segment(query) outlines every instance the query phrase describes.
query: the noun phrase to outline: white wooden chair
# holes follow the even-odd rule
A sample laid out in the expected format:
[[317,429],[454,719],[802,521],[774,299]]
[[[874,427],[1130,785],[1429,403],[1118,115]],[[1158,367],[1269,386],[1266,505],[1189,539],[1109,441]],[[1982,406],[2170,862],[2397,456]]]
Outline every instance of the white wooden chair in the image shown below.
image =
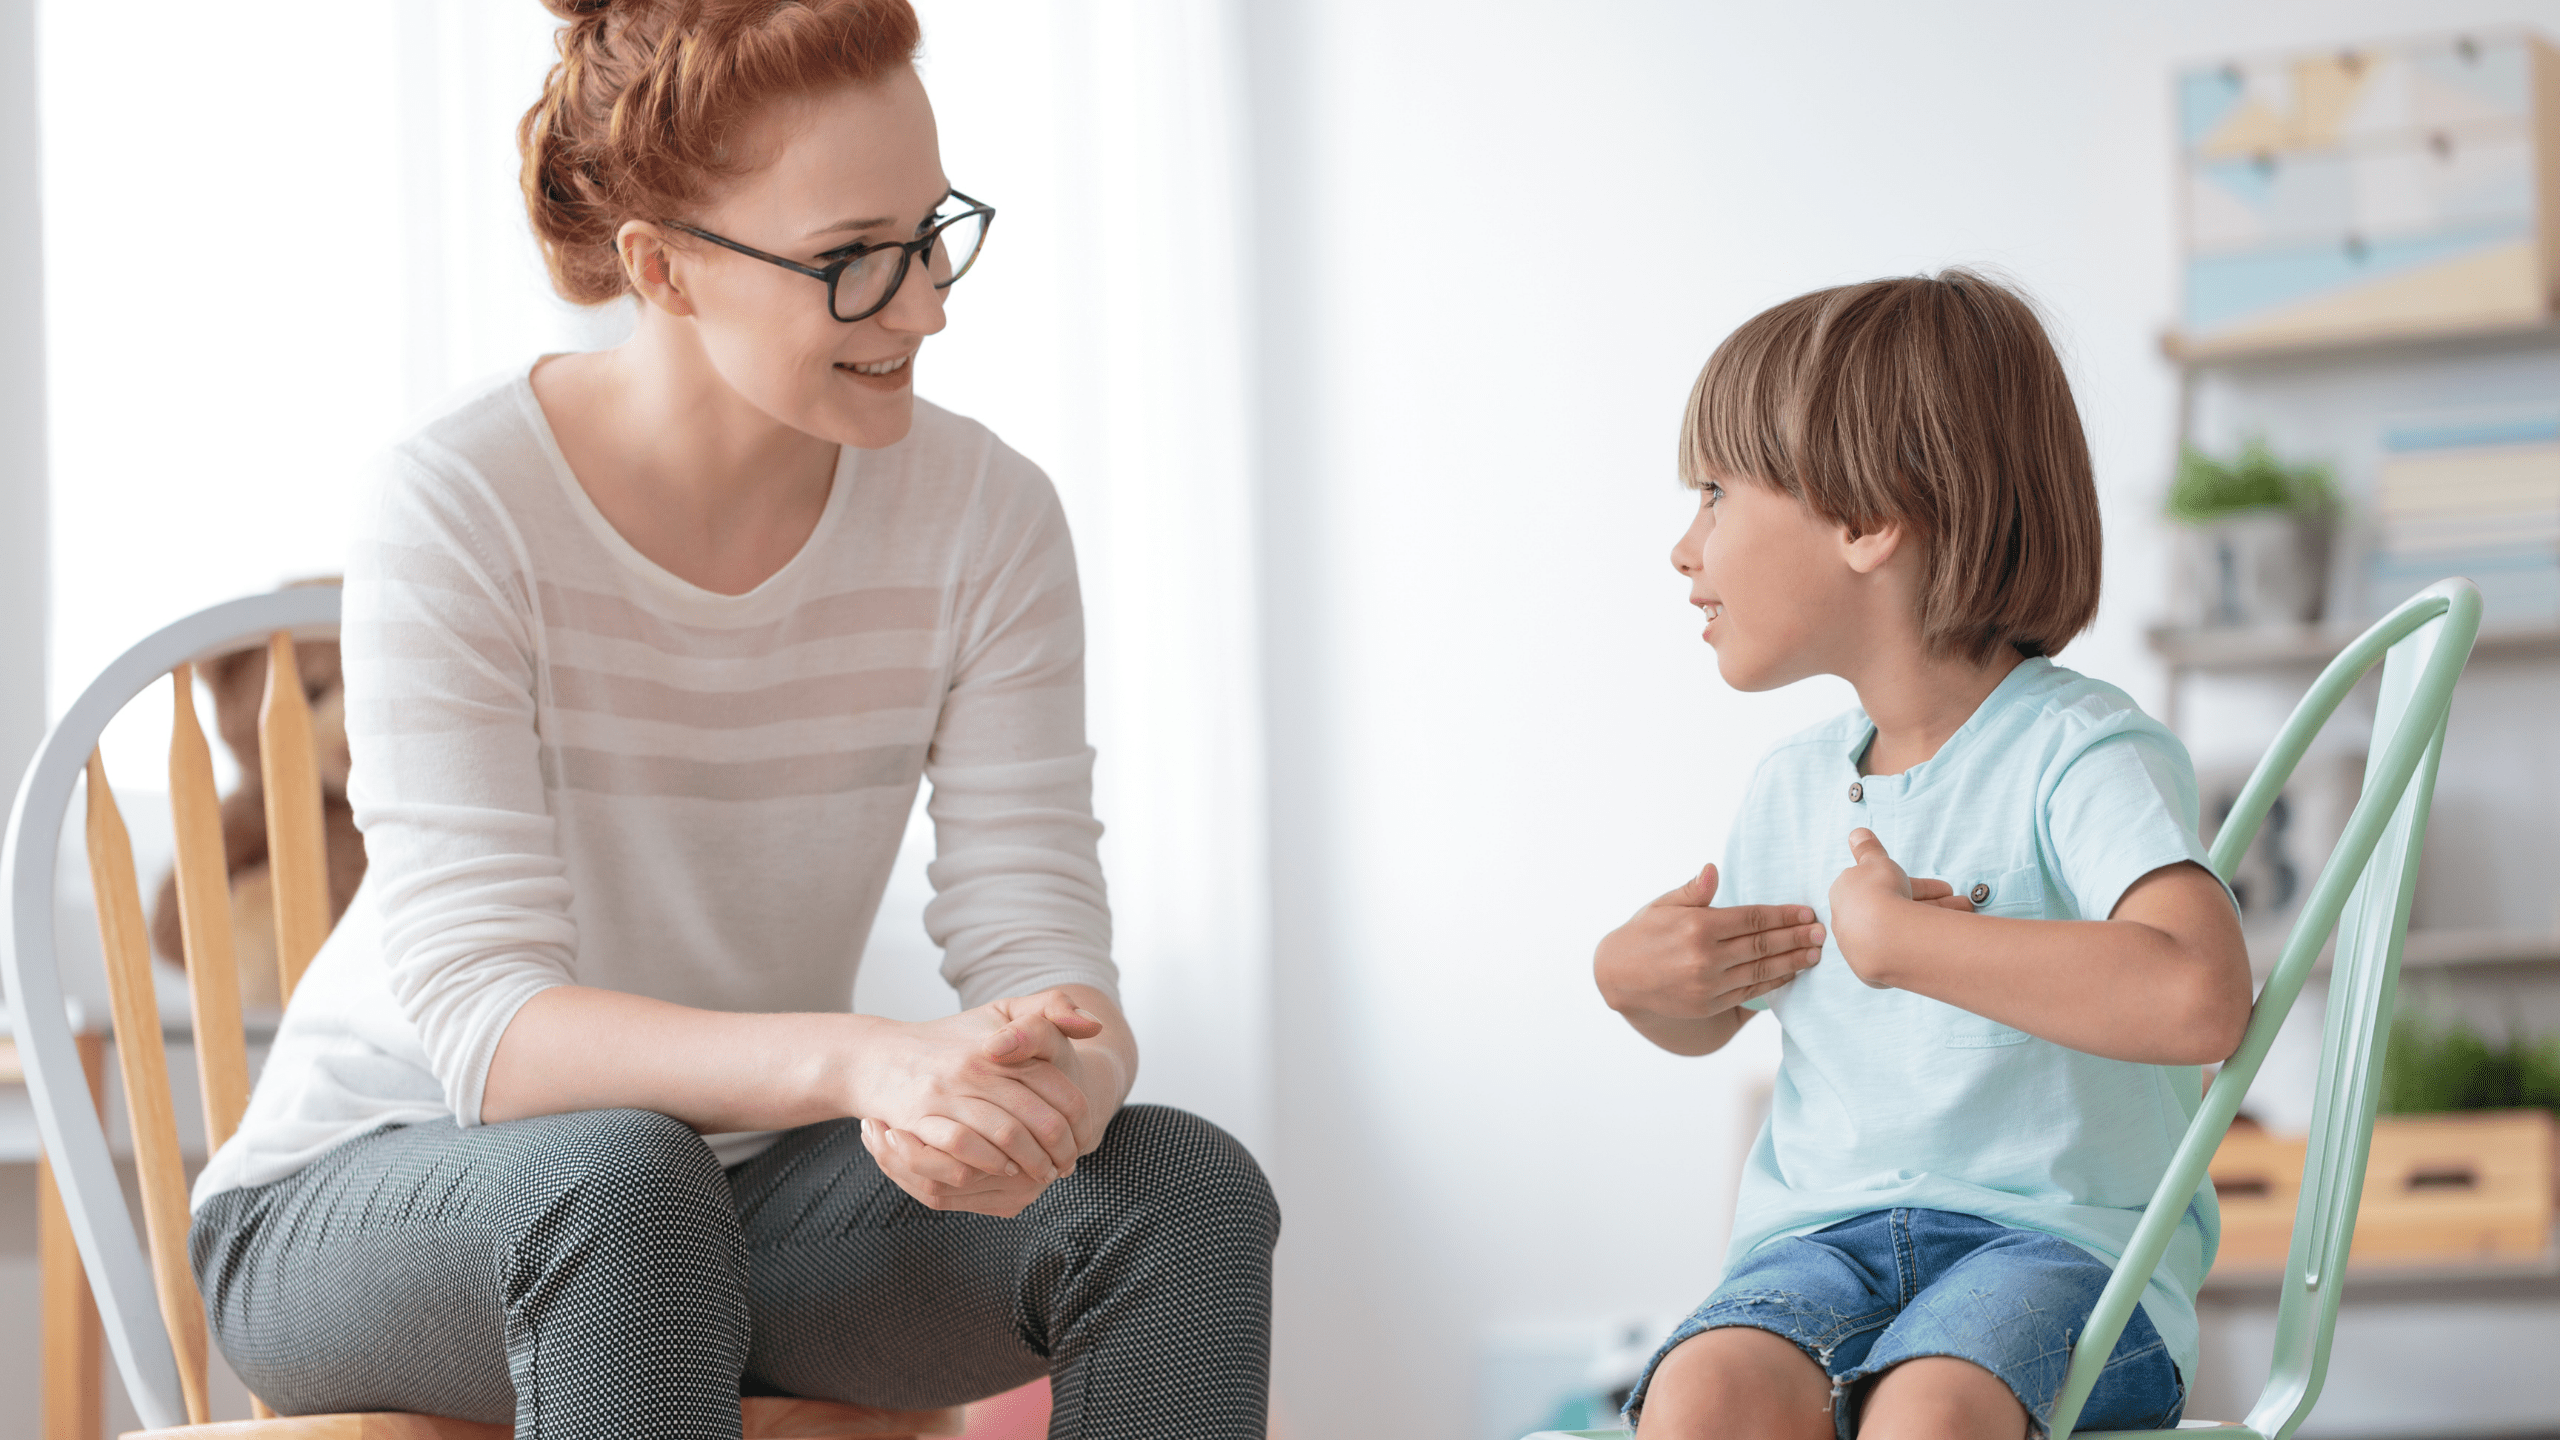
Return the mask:
[[[39,1128],[119,1371],[150,1440],[504,1440],[509,1428],[436,1417],[377,1413],[276,1418],[261,1402],[251,1420],[212,1423],[207,1402],[208,1335],[204,1307],[187,1262],[187,1189],[133,853],[96,747],[107,724],[141,691],[168,674],[175,697],[169,776],[181,916],[207,1145],[219,1146],[239,1124],[250,1088],[232,940],[230,898],[211,758],[192,700],[192,664],[263,642],[271,653],[260,730],[282,992],[288,997],[330,929],[319,773],[293,639],[335,632],[341,607],[337,588],[297,588],[228,602],[184,618],[134,645],[92,682],[49,733],[19,788],[0,858],[6,925],[0,928],[0,973]],[[54,926],[58,847],[76,779],[85,773],[87,850],[144,1212],[137,1236],[65,1010]],[[786,1398],[747,1398],[741,1404],[749,1440],[883,1440],[957,1434],[962,1410],[892,1411]]]

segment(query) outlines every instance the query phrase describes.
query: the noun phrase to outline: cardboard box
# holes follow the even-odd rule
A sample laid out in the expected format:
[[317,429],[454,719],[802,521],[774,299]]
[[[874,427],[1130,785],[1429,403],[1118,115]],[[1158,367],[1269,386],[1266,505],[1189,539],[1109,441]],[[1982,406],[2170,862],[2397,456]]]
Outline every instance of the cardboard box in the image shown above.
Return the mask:
[[[2555,1125],[2550,1111],[2536,1109],[2378,1118],[2349,1258],[2360,1264],[2457,1263],[2467,1261],[2531,1261],[2545,1256],[2551,1244],[2555,1196]],[[2301,1136],[2280,1136],[2252,1127],[2227,1134],[2210,1167],[2224,1224],[2216,1269],[2281,1268],[2287,1258],[2307,1146]]]

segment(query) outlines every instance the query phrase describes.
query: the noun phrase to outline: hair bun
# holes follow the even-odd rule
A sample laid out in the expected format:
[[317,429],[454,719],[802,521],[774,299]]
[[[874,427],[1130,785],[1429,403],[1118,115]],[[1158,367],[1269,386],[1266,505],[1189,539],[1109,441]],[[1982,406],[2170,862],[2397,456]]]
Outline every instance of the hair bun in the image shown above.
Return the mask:
[[870,80],[913,59],[921,30],[908,0],[542,0],[563,23],[556,38],[559,60],[518,127],[521,190],[557,292],[574,303],[596,305],[629,290],[614,238],[624,221],[672,219],[738,167],[726,140],[747,113],[775,96]]

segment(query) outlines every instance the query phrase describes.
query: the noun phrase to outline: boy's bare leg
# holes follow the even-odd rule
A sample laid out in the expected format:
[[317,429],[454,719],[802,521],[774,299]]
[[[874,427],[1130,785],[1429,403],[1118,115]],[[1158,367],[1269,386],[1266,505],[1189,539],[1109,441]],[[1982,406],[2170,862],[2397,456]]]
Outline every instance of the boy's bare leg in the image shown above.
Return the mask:
[[1934,1356],[1908,1360],[1887,1371],[1873,1383],[1859,1418],[1858,1440],[2018,1440],[2028,1434],[2028,1415],[2008,1386],[1989,1370],[1957,1357]]
[[1825,1372],[1794,1343],[1771,1332],[1743,1327],[1706,1330],[1678,1346],[1658,1364],[1648,1385],[1638,1433],[1642,1440],[1834,1440],[1830,1381]]

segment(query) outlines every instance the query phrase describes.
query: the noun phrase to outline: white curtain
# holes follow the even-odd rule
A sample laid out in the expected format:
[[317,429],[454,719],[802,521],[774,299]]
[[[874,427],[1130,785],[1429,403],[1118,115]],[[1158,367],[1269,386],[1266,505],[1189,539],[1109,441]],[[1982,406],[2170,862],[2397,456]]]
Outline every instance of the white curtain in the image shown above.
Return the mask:
[[[950,329],[929,346],[919,392],[987,422],[1056,478],[1074,527],[1087,602],[1097,795],[1125,994],[1145,1052],[1137,1096],[1195,1108],[1262,1150],[1270,1144],[1268,934],[1251,394],[1249,164],[1240,10],[1226,0],[1129,0],[1108,4],[926,0],[926,67],[952,183],[999,208],[986,257],[954,294]],[[874,964],[889,959],[882,943],[911,920],[891,913],[875,939]]]
[[44,704],[48,557],[44,377],[43,248],[35,78],[38,70],[33,0],[0,0],[0,788],[13,796],[20,771],[40,740],[47,714]]

